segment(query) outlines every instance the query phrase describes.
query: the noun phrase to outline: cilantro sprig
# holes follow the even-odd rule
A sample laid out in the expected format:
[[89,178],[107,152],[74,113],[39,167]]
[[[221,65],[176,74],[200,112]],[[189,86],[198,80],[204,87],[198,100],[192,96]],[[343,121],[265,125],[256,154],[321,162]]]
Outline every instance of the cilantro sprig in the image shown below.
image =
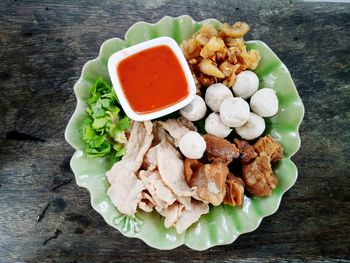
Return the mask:
[[86,101],[88,105],[86,111],[88,115],[83,121],[80,131],[82,138],[86,145],[85,151],[89,157],[102,157],[112,152],[119,160],[125,153],[124,145],[127,141],[125,130],[129,128],[131,123],[130,119],[123,113],[119,107],[119,102],[114,90],[111,85],[110,85],[101,78],[99,78],[89,90],[91,97]]

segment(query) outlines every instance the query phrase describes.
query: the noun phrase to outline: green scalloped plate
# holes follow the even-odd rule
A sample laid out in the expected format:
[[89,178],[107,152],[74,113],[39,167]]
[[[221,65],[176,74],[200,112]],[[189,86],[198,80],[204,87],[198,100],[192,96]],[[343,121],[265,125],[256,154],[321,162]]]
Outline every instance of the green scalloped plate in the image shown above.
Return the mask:
[[269,87],[275,90],[279,99],[279,110],[276,116],[266,119],[267,127],[265,133],[270,134],[284,146],[284,159],[280,161],[274,170],[279,179],[278,187],[273,192],[272,196],[264,198],[245,198],[243,208],[224,205],[210,208],[210,213],[203,216],[184,233],[180,235],[176,233],[174,228],[166,229],[163,224],[163,218],[155,212],[150,213],[138,212],[135,218],[127,217],[119,213],[110,200],[106,193],[109,186],[105,173],[113,164],[110,158],[88,158],[84,153],[84,144],[79,133],[79,128],[86,114],[87,105],[85,101],[88,97],[88,89],[99,76],[110,82],[107,67],[107,62],[110,55],[126,47],[160,36],[168,36],[173,38],[179,43],[185,39],[191,38],[192,34],[198,30],[204,22],[210,22],[216,27],[221,23],[213,19],[197,22],[187,15],[174,18],[166,16],[158,22],[154,24],[139,22],[133,25],[125,35],[125,40],[114,38],[107,40],[102,44],[99,55],[96,59],[89,61],[84,65],[81,76],[74,86],[77,102],[76,108],[67,126],[65,133],[66,140],[76,151],[71,160],[71,167],[74,173],[78,185],[89,190],[91,197],[91,204],[96,211],[101,214],[107,223],[117,229],[126,236],[139,238],[152,247],[159,249],[172,249],[184,244],[194,250],[204,250],[213,246],[229,244],[236,240],[239,235],[256,229],[263,218],[274,213],[278,208],[283,194],[294,185],[297,178],[297,168],[290,158],[300,148],[300,139],[298,130],[304,114],[304,107],[287,68],[270,48],[264,43],[260,41],[251,41],[247,42],[248,49],[259,49],[262,58],[256,72],[260,80],[260,87]]

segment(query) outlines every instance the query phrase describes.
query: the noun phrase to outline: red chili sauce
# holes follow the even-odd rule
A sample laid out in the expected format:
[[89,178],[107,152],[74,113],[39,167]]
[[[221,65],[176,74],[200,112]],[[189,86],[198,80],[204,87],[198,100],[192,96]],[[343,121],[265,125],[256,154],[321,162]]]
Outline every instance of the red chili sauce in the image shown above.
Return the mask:
[[133,55],[121,61],[117,67],[117,73],[119,77],[124,94],[131,107],[136,113],[141,114],[150,113],[173,105],[185,98],[188,94],[188,86],[184,72],[177,58],[172,50],[167,46],[163,45],[144,50]]

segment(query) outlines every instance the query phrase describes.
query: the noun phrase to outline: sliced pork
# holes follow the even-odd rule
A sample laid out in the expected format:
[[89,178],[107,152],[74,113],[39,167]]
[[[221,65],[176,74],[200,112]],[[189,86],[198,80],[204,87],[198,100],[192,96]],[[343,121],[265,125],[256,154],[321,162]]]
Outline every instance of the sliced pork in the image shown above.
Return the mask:
[[167,228],[173,227],[180,217],[184,207],[181,203],[177,202],[174,203],[166,208],[161,210],[159,209],[157,209],[158,213],[162,216],[165,217],[164,226]]
[[127,144],[126,153],[120,161],[114,164],[110,171],[109,170],[106,174],[110,183],[112,184],[116,178],[123,175],[124,171],[130,171],[136,173],[140,168],[143,162],[144,156],[150,147],[153,139],[152,128],[153,127],[152,122],[148,121],[144,122],[137,122],[133,122],[133,123],[128,143]]
[[107,172],[106,175],[111,185],[107,192],[108,195],[113,203],[121,213],[132,216],[136,213],[137,207],[142,198],[142,192],[145,188],[145,187],[141,180],[137,178],[136,173],[141,167],[145,154],[150,147],[153,139],[152,128],[152,124],[149,120],[148,122],[133,122],[127,147],[127,153],[123,156],[122,160],[113,165],[110,171]]
[[193,200],[191,202],[191,209],[189,210],[182,210],[181,215],[177,221],[175,225],[175,227],[178,233],[181,234],[189,227],[194,223],[198,221],[201,215],[206,214],[209,212],[209,205],[199,201]]
[[155,202],[153,198],[145,191],[143,191],[142,194],[142,198],[140,202],[138,203],[138,207],[144,211],[147,212],[151,212],[155,206]]
[[193,122],[189,121],[189,120],[182,116],[181,115],[178,119],[177,117],[177,121],[184,125],[186,127],[191,131],[197,131],[197,127],[195,126]]
[[171,144],[167,140],[163,140],[156,148],[157,154],[157,163],[159,172],[162,179],[167,186],[173,191],[175,195],[180,196],[192,196],[194,192],[188,185],[185,179],[184,173],[184,169],[183,160],[179,158],[179,153],[177,149]]
[[139,176],[143,183],[146,188],[151,195],[158,209],[164,209],[175,202],[176,198],[174,194],[165,184],[157,171],[140,171]]
[[184,135],[189,131],[191,130],[195,130],[196,129],[194,125],[190,122],[181,118],[178,119],[169,119],[164,122],[160,122],[162,126],[170,135],[174,140],[174,144],[177,148],[179,145],[179,141],[182,137]]
[[136,177],[135,173],[129,170],[125,170],[122,175],[116,176],[115,180],[107,191],[107,194],[110,198],[112,202],[117,208],[119,212],[127,215],[132,216],[136,213],[138,203],[142,200],[142,192],[145,188],[141,180]]
[[144,160],[142,166],[143,169],[151,171],[155,170],[157,167],[157,156],[156,147],[158,146],[153,146],[155,147],[151,147],[147,152],[144,158]]
[[156,121],[154,122],[153,123],[153,132],[154,138],[152,144],[152,145],[156,145],[160,143],[161,141],[166,140],[167,140],[173,144],[174,144],[174,140],[166,131],[163,127],[161,121]]

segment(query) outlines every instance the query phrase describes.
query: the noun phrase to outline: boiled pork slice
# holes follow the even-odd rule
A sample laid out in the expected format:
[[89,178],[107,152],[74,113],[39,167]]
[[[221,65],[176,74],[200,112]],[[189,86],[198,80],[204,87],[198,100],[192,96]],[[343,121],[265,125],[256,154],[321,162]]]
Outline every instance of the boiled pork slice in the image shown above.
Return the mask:
[[147,152],[144,158],[143,165],[142,163],[142,168],[146,170],[153,171],[157,168],[157,158],[156,147],[158,146],[153,146],[155,147],[151,147]]
[[186,117],[180,116],[181,117],[177,118],[177,120],[191,131],[197,131],[197,128],[194,123],[185,118]]
[[178,154],[178,150],[166,140],[164,140],[156,147],[157,153],[157,163],[159,172],[161,177],[164,182],[174,193],[176,195],[181,197],[186,196],[191,196],[194,194],[194,190],[189,187],[185,179],[184,172],[184,167],[182,159],[179,158]]
[[179,145],[179,141],[188,131],[196,129],[196,127],[190,122],[180,118],[178,119],[169,119],[164,122],[160,122],[162,126],[170,135],[173,139],[174,140],[174,144],[177,148]]
[[[189,196],[177,196],[176,198],[180,204],[181,203],[184,207],[184,209],[190,210],[191,208],[192,210],[191,202],[192,198]],[[193,196],[195,193],[196,192],[193,192]]]
[[142,181],[145,187],[151,195],[156,204],[156,208],[160,209],[164,209],[175,202],[176,198],[174,194],[165,184],[157,171],[145,171],[141,170],[139,174],[139,177]]
[[181,234],[189,227],[194,223],[198,221],[201,216],[201,215],[206,214],[209,212],[209,205],[199,201],[193,200],[191,202],[191,208],[192,209],[188,210],[183,209],[179,218],[175,223],[175,227],[178,233]]
[[174,144],[174,140],[166,131],[163,127],[162,124],[164,122],[158,121],[154,121],[153,124],[153,132],[154,138],[152,144],[152,145],[156,145],[160,143],[160,142],[164,140],[168,140],[170,143]]
[[145,191],[143,191],[142,194],[142,200],[138,203],[138,207],[142,210],[146,212],[151,212],[155,206],[155,202],[153,198]]
[[184,207],[183,205],[177,202],[174,202],[173,204],[164,209],[156,209],[161,216],[165,217],[164,226],[167,228],[173,227],[180,217]]
[[138,122],[134,121],[132,126],[130,135],[129,140],[126,147],[126,153],[120,161],[114,164],[110,171],[109,170],[106,174],[110,183],[112,184],[116,177],[117,177],[127,170],[136,173],[140,168],[143,162],[144,156],[150,147],[153,139],[152,128],[153,127],[152,122],[148,121],[144,122]]
[[146,122],[133,122],[129,139],[127,146],[127,153],[123,156],[122,160],[113,165],[113,167],[106,174],[111,186],[108,190],[107,193],[113,203],[121,213],[132,216],[136,213],[138,203],[142,200],[142,192],[145,188],[141,180],[137,178],[136,173],[141,167],[145,154],[150,147],[153,139],[152,128],[152,123],[148,121]]
[[142,200],[142,192],[145,188],[141,180],[136,177],[135,173],[129,170],[125,170],[121,175],[117,176],[108,190],[107,189],[107,194],[110,198],[112,202],[117,208],[120,212],[126,215],[133,216],[136,212],[138,203]]

